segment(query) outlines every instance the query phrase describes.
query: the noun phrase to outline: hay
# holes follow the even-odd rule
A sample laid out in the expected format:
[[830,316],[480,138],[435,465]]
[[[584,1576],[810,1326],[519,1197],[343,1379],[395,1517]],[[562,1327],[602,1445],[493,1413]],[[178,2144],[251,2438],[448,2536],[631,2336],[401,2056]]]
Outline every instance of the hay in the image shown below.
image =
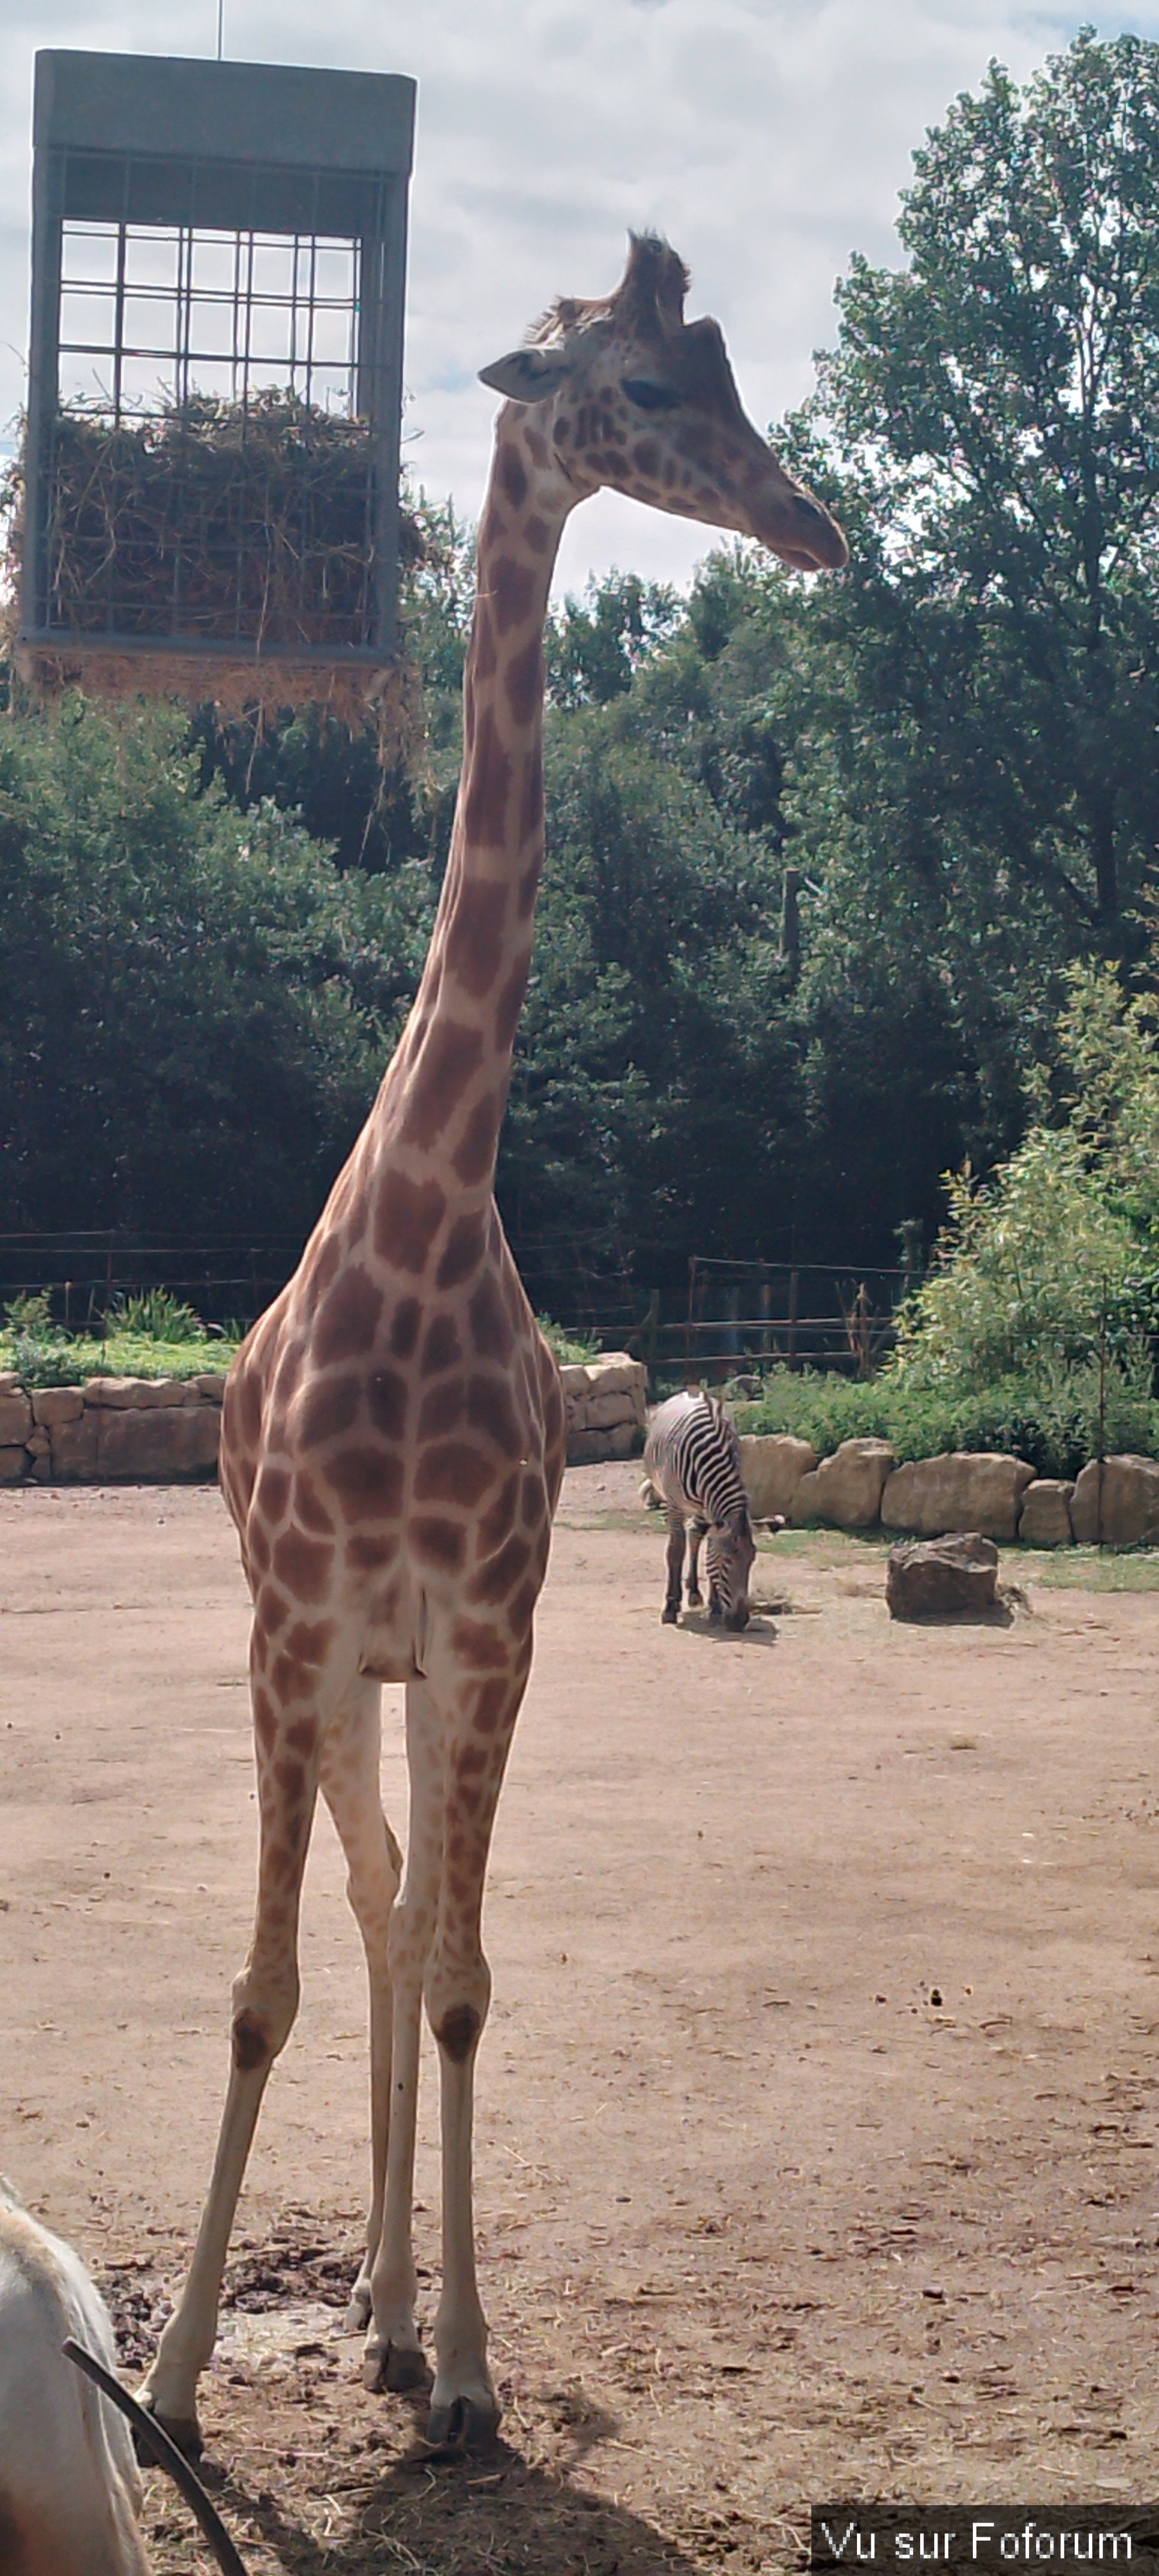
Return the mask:
[[[54,430],[48,556],[48,623],[55,630],[51,644],[22,644],[14,654],[19,677],[38,695],[54,696],[69,685],[114,698],[167,696],[266,724],[294,706],[313,702],[347,725],[376,724],[383,759],[407,757],[416,722],[415,689],[398,661],[352,660],[374,646],[377,565],[373,538],[374,440],[367,423],[322,412],[288,390],[263,390],[243,405],[197,395],[154,416],[114,423],[78,405],[61,410]],[[414,515],[400,513],[400,559],[404,566],[422,559],[423,540]],[[7,542],[12,567],[22,542],[19,468]]]

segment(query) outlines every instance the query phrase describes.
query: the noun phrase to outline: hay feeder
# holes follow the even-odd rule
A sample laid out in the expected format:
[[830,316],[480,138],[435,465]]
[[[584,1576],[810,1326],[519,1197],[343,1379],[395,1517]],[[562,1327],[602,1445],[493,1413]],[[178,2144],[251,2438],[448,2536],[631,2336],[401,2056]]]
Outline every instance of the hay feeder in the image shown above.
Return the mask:
[[399,455],[407,197],[416,88],[409,78],[52,50],[36,57],[31,381],[23,465],[21,594],[16,667],[37,690],[73,683],[110,695],[171,693],[236,709],[320,701],[349,720],[390,693],[396,642],[400,548]]

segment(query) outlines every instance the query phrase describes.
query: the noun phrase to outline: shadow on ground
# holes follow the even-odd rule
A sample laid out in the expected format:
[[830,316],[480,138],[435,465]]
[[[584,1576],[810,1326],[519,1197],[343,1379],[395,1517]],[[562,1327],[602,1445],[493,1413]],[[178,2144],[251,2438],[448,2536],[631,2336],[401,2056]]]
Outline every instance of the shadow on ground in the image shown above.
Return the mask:
[[547,2471],[501,2440],[473,2455],[433,2458],[420,2439],[378,2475],[368,2462],[358,2481],[359,2493],[343,2497],[349,2527],[341,2537],[314,2539],[296,2517],[294,2507],[227,2475],[214,2489],[243,2554],[259,2540],[289,2576],[379,2576],[386,2563],[420,2576],[544,2576],[693,2576],[695,2562],[639,2515],[585,2488],[579,2475],[587,2448],[606,2437],[615,2420],[593,2407],[575,2429],[571,2460],[558,2471]]

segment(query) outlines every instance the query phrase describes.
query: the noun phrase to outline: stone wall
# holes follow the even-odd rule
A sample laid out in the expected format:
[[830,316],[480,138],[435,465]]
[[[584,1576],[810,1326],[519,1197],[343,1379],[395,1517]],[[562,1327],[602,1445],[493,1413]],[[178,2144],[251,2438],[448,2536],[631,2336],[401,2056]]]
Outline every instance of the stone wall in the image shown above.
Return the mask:
[[[187,1381],[94,1377],[77,1386],[26,1390],[14,1373],[0,1373],[0,1484],[38,1483],[171,1482],[213,1475],[217,1461],[224,1376],[204,1373]],[[646,1372],[642,1363],[618,1353],[561,1371],[567,1412],[569,1465],[629,1457],[642,1446],[646,1412]]]
[[886,1442],[850,1439],[819,1463],[809,1444],[789,1435],[742,1437],[742,1466],[754,1519],[780,1512],[796,1526],[817,1524],[855,1531],[874,1527],[925,1538],[965,1532],[1042,1547],[1066,1544],[1159,1545],[1159,1460],[1120,1455],[1084,1466],[1076,1482],[1038,1478],[1028,1463],[1001,1453],[952,1453],[900,1465]]
[[25,1390],[13,1373],[0,1373],[0,1484],[84,1482],[172,1482],[213,1475],[216,1467],[225,1376],[205,1373],[186,1381],[95,1377],[75,1386]]

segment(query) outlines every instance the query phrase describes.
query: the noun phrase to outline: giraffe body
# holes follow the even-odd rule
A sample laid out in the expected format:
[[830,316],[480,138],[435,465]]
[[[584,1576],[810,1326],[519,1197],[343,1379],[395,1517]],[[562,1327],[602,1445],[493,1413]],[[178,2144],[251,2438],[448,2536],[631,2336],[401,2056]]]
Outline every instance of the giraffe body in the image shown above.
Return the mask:
[[[188,2280],[142,2393],[177,2437],[196,2445],[195,2383],[212,2349],[229,2232],[265,2083],[296,2014],[298,1898],[317,1794],[325,1796],[344,1846],[370,1981],[373,2194],[352,2316],[368,2327],[369,2384],[412,2387],[427,2375],[416,2322],[411,2208],[421,2007],[438,2041],[442,2098],[444,2282],[434,2332],[433,2440],[483,2437],[498,2421],[475,2275],[471,2205],[472,2071],[491,1986],[480,1938],[483,1884],[496,1800],[531,1661],[533,1624],[564,1460],[564,1411],[558,1371],[523,1293],[492,1197],[495,1156],[528,971],[543,846],[543,631],[554,559],[569,509],[605,483],[684,515],[753,534],[804,569],[844,561],[844,541],[825,511],[787,477],[743,414],[715,323],[683,323],[684,270],[665,244],[635,241],[622,288],[602,302],[556,304],[532,341],[484,374],[505,395],[479,538],[477,601],[465,676],[463,769],[447,874],[419,993],[371,1113],[290,1282],[242,1346],[226,1389],[220,1470],[254,1603],[251,1672],[260,1826],[257,1908],[249,1958],[234,1988],[231,2074],[213,2176]],[[411,1808],[405,1876],[379,1797],[380,1684],[404,1682]]]

